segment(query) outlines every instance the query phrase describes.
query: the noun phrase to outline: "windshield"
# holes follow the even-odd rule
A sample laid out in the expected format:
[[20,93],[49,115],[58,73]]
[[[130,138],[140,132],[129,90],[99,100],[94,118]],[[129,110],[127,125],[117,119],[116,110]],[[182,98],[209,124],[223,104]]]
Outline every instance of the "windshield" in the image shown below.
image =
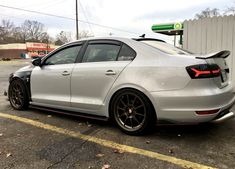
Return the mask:
[[161,51],[168,54],[173,55],[191,55],[192,53],[183,49],[176,47],[167,43],[158,41],[150,40],[144,40],[140,41],[142,42],[155,48],[156,48]]

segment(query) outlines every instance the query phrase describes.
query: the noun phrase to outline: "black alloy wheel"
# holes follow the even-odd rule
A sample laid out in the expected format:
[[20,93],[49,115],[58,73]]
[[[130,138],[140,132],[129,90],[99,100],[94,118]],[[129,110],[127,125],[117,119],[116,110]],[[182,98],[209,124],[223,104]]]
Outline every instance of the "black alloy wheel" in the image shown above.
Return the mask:
[[145,95],[138,91],[130,89],[126,90],[124,90],[117,93],[114,98],[111,104],[111,112],[114,120],[121,130],[128,134],[133,135],[137,135],[142,134],[148,130],[154,129],[154,126],[156,122],[155,113],[151,105]]
[[24,85],[22,81],[18,80],[15,80],[11,82],[9,88],[8,95],[9,93],[9,100],[12,107],[17,110],[23,110],[27,108],[29,104],[29,101],[27,93]]

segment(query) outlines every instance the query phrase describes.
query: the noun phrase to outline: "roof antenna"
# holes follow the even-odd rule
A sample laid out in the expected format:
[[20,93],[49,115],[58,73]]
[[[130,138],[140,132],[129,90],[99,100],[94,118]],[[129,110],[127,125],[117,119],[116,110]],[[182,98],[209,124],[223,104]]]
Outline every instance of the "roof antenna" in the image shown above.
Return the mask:
[[140,36],[138,37],[145,38],[145,34],[143,34]]

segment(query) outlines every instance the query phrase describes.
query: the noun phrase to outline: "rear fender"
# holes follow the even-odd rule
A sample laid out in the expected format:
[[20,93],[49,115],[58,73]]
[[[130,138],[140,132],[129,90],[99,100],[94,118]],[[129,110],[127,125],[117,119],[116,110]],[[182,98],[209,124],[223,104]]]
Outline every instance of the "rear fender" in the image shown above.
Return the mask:
[[115,93],[121,90],[126,89],[132,89],[140,91],[142,93],[148,98],[152,105],[155,111],[156,114],[157,112],[157,108],[155,104],[154,105],[155,101],[151,94],[146,90],[140,86],[133,84],[124,84],[126,85],[122,84],[124,85],[117,86],[111,89],[106,98],[104,103],[105,107],[103,108],[105,108],[104,112],[106,112],[105,116],[108,117],[109,117],[109,107],[111,100]]

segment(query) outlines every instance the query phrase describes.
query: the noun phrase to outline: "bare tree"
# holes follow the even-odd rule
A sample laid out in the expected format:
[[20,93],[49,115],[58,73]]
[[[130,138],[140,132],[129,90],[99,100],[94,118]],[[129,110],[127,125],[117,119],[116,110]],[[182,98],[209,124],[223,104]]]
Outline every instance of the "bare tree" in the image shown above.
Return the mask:
[[235,15],[235,1],[234,1],[232,6],[228,7],[224,10],[224,15]]
[[15,29],[14,23],[8,20],[3,20],[1,21],[0,30],[0,43],[8,43],[8,42],[13,40],[11,39],[14,39],[13,33],[14,27]]
[[221,16],[220,15],[219,9],[215,8],[214,9],[206,8],[207,9],[203,10],[199,13],[195,15],[196,20],[197,19],[201,19],[209,17],[217,16]]
[[92,37],[92,36],[89,31],[84,30],[80,32],[79,33],[79,39],[84,38]]
[[40,42],[44,43],[48,43],[50,39],[50,37],[48,33],[47,32],[43,32],[40,37]]
[[71,41],[72,39],[72,37],[71,32],[69,32],[61,31],[56,37],[55,45],[62,45]]
[[235,15],[235,7],[230,7],[226,9],[224,14],[229,15]]
[[[55,45],[62,45],[69,42],[73,40],[72,35],[72,33],[70,32],[62,31],[56,36]],[[79,34],[79,39],[83,38],[87,38],[93,36],[88,32],[90,31],[88,31],[82,30],[84,31],[80,31]]]
[[26,41],[24,34],[24,32],[23,32],[21,27],[15,27],[13,30],[13,36],[15,40],[14,42],[17,43],[25,43]]
[[235,7],[229,7],[225,10],[224,15],[235,15]]
[[[70,42],[73,38],[72,37],[72,33],[70,32],[62,31],[57,35],[55,40],[51,37],[50,36],[46,31],[44,24],[41,23],[37,21],[27,20],[26,20],[19,26],[15,27],[13,22],[12,22],[8,20],[2,20],[0,24],[0,44],[3,43],[15,43],[36,42],[41,42],[49,44],[54,42],[57,45],[62,45],[62,44]],[[79,33],[79,38],[84,38],[91,37],[91,34],[87,31],[84,30]]]
[[21,26],[21,30],[22,36],[24,39],[24,41],[39,42],[40,42],[48,35],[46,31],[45,32],[45,28],[44,24],[41,23],[37,21],[25,20],[23,24]]

